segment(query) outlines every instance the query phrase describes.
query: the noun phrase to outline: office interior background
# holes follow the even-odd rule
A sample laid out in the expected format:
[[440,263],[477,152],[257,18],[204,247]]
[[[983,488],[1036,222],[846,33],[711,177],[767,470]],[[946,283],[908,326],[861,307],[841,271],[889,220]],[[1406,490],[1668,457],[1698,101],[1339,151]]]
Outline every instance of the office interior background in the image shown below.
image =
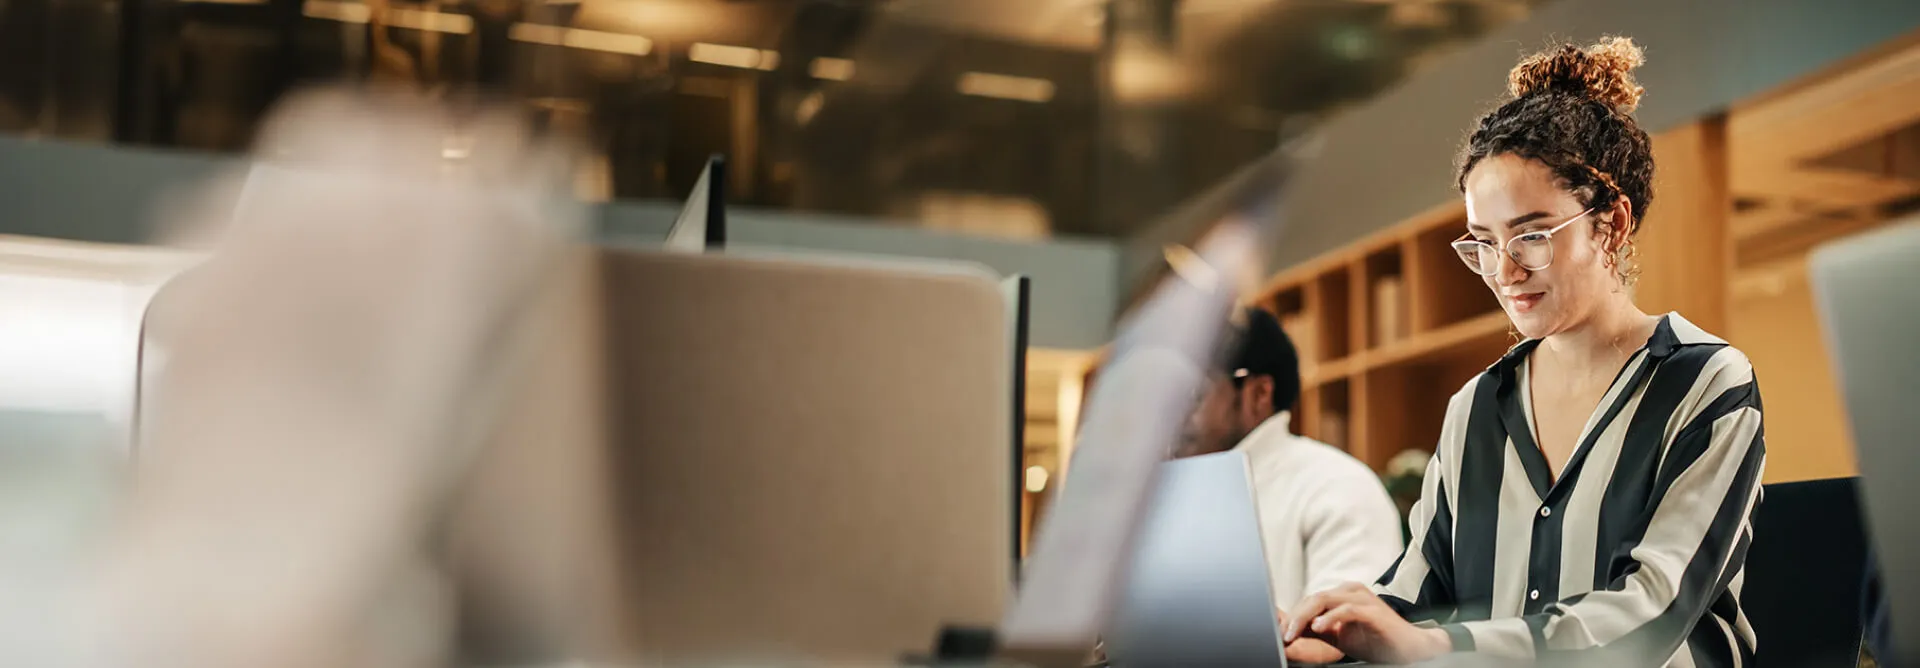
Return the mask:
[[[1641,305],[1650,311],[1678,310],[1747,351],[1768,388],[1768,482],[1853,475],[1856,466],[1805,275],[1810,248],[1910,218],[1920,206],[1920,4],[1907,0],[728,0],[0,0],[0,455],[22,462],[59,451],[126,448],[142,310],[155,289],[200,254],[163,245],[155,221],[187,188],[239,163],[273,102],[304,84],[344,79],[389,81],[452,97],[487,90],[582,141],[573,193],[591,205],[595,238],[610,245],[657,245],[710,154],[726,154],[732,244],[799,251],[968,261],[1033,277],[1032,346],[1026,381],[1025,523],[1043,514],[1048,493],[1067,475],[1079,407],[1115,323],[1168,268],[1163,248],[1193,242],[1205,228],[1175,214],[1283,143],[1313,134],[1321,149],[1284,200],[1268,278],[1254,302],[1279,314],[1301,350],[1305,388],[1293,428],[1346,449],[1387,476],[1400,453],[1432,449],[1447,394],[1513,341],[1500,309],[1446,247],[1465,220],[1452,180],[1452,156],[1470,121],[1496,99],[1514,56],[1558,39],[1628,34],[1647,48],[1641,123],[1656,136],[1659,202],[1643,229]],[[26,478],[32,467],[0,466],[0,478]]]

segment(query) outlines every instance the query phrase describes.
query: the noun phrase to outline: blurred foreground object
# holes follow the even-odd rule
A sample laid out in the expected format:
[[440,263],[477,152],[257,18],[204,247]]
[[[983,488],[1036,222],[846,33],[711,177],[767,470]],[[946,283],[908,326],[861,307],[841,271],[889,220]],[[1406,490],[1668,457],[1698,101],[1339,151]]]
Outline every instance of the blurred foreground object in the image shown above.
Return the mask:
[[1915,500],[1910,482],[1920,475],[1920,459],[1911,443],[1917,425],[1912,406],[1920,393],[1920,357],[1913,353],[1914,342],[1920,339],[1920,294],[1913,290],[1914,279],[1920,278],[1920,216],[1875,232],[1818,247],[1810,258],[1810,273],[1829,353],[1837,372],[1861,470],[1863,502],[1879,591],[1869,597],[1880,604],[1864,612],[1870,624],[1866,634],[1880,666],[1908,666],[1920,659],[1920,608],[1913,604],[1920,592],[1920,576],[1909,566],[1920,549],[1920,523],[1910,519]]
[[[524,317],[565,267],[579,214],[564,203],[566,154],[526,131],[511,113],[478,108],[463,112],[403,94],[328,92],[294,96],[265,128],[250,172],[210,186],[202,206],[186,208],[172,224],[181,235],[220,239],[214,258],[186,273],[160,297],[149,320],[165,331],[165,372],[147,380],[135,477],[114,525],[93,556],[43,593],[45,606],[18,600],[0,621],[21,634],[0,638],[0,665],[186,667],[417,666],[442,664],[453,602],[433,559],[452,494],[491,435],[494,407],[519,381],[527,338],[556,336],[575,323],[550,320],[533,332]],[[216,194],[239,192],[237,208]]]
[[1102,378],[1093,387],[1072,469],[1075,477],[1059,494],[1055,513],[1041,526],[1025,568],[1024,587],[997,627],[1006,656],[1042,666],[1070,665],[1085,658],[1107,628],[1119,599],[1143,516],[1153,497],[1159,464],[1172,449],[1197,398],[1210,359],[1218,354],[1219,334],[1238,295],[1239,281],[1228,280],[1259,264],[1260,227],[1235,217],[1208,233],[1184,270],[1161,282],[1140,309],[1123,322]]

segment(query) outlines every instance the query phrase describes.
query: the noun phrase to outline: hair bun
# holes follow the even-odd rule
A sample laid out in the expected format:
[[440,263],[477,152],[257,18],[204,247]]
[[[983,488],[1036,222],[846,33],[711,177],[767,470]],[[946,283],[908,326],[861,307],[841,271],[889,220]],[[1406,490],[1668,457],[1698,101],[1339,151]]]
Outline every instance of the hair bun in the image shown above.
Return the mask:
[[1562,91],[1591,98],[1607,104],[1624,113],[1635,109],[1645,90],[1634,81],[1632,70],[1645,62],[1642,51],[1629,37],[1608,37],[1584,50],[1573,44],[1565,44],[1536,53],[1522,60],[1509,74],[1509,89],[1515,99],[1550,91]]

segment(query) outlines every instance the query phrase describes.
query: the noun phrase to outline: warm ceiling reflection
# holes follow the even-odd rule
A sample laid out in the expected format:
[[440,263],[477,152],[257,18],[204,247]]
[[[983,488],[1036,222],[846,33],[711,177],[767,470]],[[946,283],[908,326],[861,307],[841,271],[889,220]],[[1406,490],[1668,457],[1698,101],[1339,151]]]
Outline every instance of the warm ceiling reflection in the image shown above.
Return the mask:
[[1444,46],[1520,16],[1537,0],[439,0],[167,0],[137,4],[106,0],[10,0],[0,4],[0,132],[223,152],[243,151],[271,102],[302,82],[351,79],[398,82],[449,97],[484,90],[519,97],[536,123],[576,135],[589,150],[583,195],[617,198],[678,198],[688,189],[709,154],[729,154],[731,194],[739,203],[922,224],[995,235],[1124,235],[1317,121],[1390,85]]

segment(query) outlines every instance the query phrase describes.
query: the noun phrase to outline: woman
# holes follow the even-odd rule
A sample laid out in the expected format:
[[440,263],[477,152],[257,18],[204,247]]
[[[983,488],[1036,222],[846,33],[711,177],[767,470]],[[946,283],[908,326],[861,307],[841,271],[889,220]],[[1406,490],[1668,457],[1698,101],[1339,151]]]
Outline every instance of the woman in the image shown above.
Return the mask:
[[1467,234],[1454,243],[1467,267],[1481,275],[1525,340],[1453,396],[1410,523],[1414,537],[1398,562],[1372,587],[1352,583],[1309,597],[1282,620],[1290,658],[1322,662],[1344,656],[1402,664],[1464,651],[1525,660],[1568,659],[1598,665],[1750,665],[1756,641],[1738,599],[1764,460],[1759,392],[1746,356],[1677,315],[1649,316],[1632,303],[1634,237],[1652,198],[1653,162],[1649,138],[1630,115],[1642,91],[1630,75],[1643,58],[1630,39],[1613,38],[1586,49],[1565,45],[1524,59],[1509,76],[1512,99],[1483,117],[1465,148],[1457,180],[1468,210]]

